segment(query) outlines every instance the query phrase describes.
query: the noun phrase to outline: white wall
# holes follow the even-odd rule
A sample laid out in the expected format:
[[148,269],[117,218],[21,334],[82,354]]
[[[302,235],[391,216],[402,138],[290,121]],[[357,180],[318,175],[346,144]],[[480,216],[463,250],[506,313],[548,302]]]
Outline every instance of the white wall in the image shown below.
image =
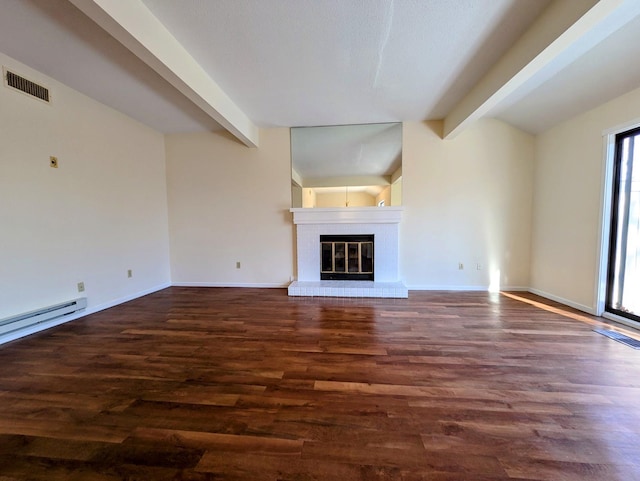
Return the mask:
[[[400,228],[401,277],[410,289],[452,289],[495,288],[520,288],[529,286],[532,185],[534,137],[497,120],[481,120],[451,141],[440,139],[442,122],[410,122],[403,124],[403,205],[405,209]],[[458,269],[460,261],[464,266],[463,270]],[[481,270],[476,269],[479,262]]]
[[[291,203],[291,174],[289,129],[261,129],[259,149],[247,148],[225,132],[167,135],[166,140],[172,280],[176,284],[189,285],[287,286],[293,273],[294,244],[292,219],[289,210]],[[241,269],[236,268],[237,261],[241,262]]]
[[640,118],[640,88],[561,124],[537,137],[535,166],[531,286],[534,291],[590,312],[596,309],[596,291],[601,223],[600,209],[604,182],[603,131]]
[[[110,305],[165,286],[170,282],[164,148],[163,136],[149,128],[1,54],[0,62],[29,79],[43,83],[51,89],[53,102],[49,105],[0,85],[0,268],[0,318],[83,296],[88,298],[88,311]],[[59,169],[49,167],[49,155],[58,156]],[[85,282],[86,290],[82,295],[76,291],[79,281]],[[127,269],[133,269],[133,278],[127,278]]]

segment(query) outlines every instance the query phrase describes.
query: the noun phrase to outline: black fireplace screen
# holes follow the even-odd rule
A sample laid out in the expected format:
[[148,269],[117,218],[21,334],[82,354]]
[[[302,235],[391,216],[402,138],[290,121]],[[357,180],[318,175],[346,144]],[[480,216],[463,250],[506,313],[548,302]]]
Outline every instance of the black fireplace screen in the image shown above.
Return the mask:
[[321,253],[321,280],[374,280],[374,235],[321,235],[320,239]]

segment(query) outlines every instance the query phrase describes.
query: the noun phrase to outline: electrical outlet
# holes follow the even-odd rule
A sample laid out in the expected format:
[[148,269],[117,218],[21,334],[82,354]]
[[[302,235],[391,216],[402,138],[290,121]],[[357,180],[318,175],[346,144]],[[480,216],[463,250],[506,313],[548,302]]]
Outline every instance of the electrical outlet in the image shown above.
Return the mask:
[[130,278],[132,278],[132,269],[128,269],[127,273],[127,277]]
[[54,168],[58,168],[58,158],[54,156],[50,156],[50,167]]
[[482,266],[479,262],[478,264],[477,262],[476,267],[478,271],[482,270]]
[[242,262],[238,261],[236,263],[236,269],[240,269],[241,267],[241,263]]
[[464,265],[461,261],[458,265],[458,269],[461,270],[465,269],[464,268]]
[[83,292],[85,291],[85,287],[84,282],[78,282],[77,287],[78,292]]

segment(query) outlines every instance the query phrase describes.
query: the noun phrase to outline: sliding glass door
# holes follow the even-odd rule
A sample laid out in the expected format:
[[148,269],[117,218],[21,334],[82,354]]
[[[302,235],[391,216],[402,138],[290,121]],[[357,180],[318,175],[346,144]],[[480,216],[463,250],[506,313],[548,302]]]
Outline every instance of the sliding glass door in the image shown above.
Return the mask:
[[616,136],[612,211],[611,234],[609,254],[606,305],[606,311],[640,322],[640,127],[620,134]]

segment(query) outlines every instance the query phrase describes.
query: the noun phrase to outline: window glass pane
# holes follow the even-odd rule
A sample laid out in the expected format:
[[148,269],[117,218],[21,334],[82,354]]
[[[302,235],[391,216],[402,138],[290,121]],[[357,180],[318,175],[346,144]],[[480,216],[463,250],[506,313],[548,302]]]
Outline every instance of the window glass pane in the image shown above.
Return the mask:
[[332,243],[321,243],[321,272],[331,272],[333,269],[332,247]]
[[361,256],[362,254],[362,272],[373,272],[373,243],[369,242],[364,242],[366,243],[362,243],[362,248],[361,246],[362,251]]
[[348,272],[359,272],[359,256],[358,251],[359,253],[358,243],[348,243]]
[[335,243],[335,272],[346,272],[346,258],[345,253],[346,243]]

